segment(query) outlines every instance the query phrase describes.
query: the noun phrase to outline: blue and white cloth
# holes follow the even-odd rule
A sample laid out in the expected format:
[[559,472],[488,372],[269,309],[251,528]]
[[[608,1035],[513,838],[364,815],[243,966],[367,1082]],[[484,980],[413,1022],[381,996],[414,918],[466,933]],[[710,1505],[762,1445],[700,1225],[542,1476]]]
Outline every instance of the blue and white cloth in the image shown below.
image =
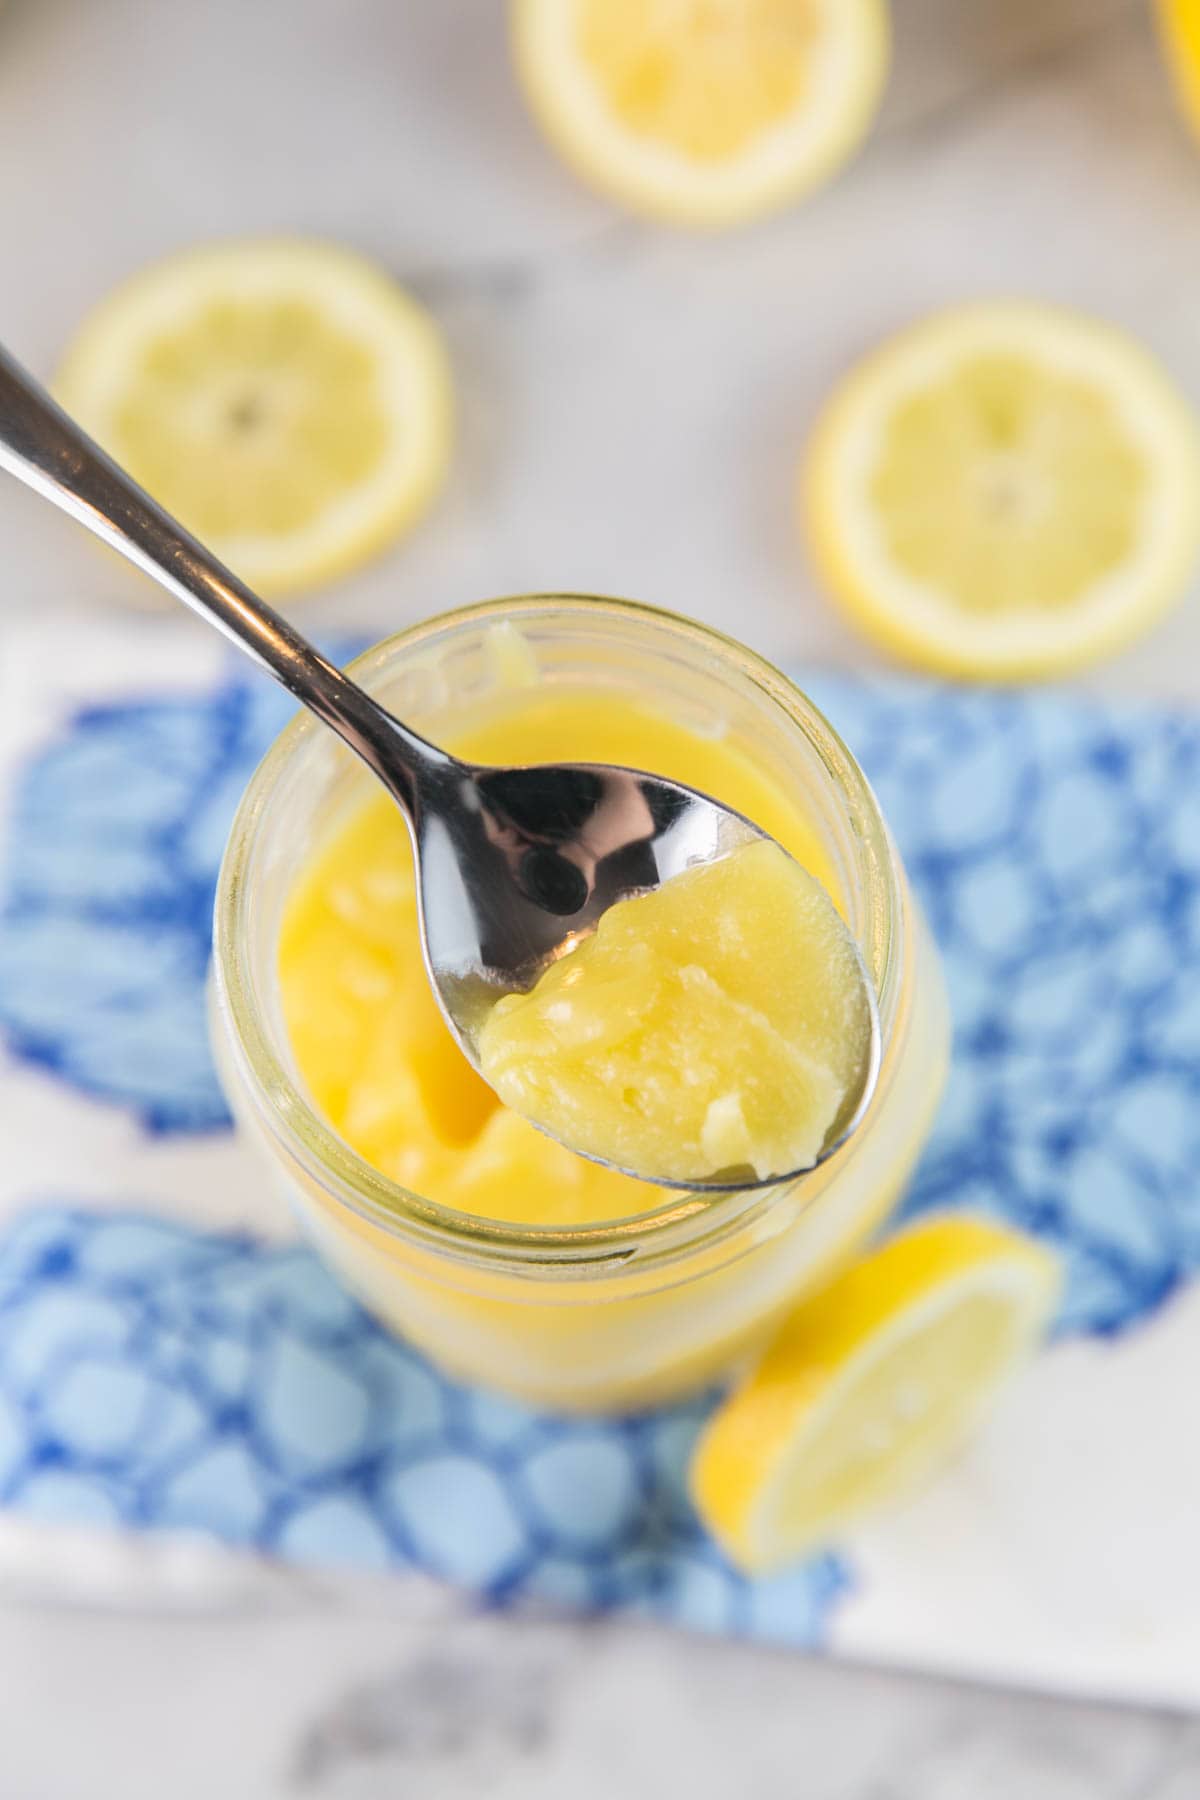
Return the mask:
[[1062,1255],[1069,1276],[1056,1339],[967,1459],[922,1499],[785,1577],[755,1584],[735,1574],[696,1524],[683,1487],[687,1455],[712,1398],[641,1419],[567,1423],[453,1384],[367,1318],[287,1231],[233,1137],[208,1053],[203,995],[215,868],[238,793],[289,708],[266,681],[236,670],[184,623],[112,625],[73,647],[69,665],[34,627],[10,644],[0,679],[0,1042],[0,1502],[15,1518],[108,1531],[196,1529],[285,1559],[426,1570],[498,1603],[532,1598],[1052,1686],[1200,1706],[1200,1441],[1190,1406],[1200,1347],[1200,777],[1200,718],[1042,694],[960,693],[922,684],[813,678],[809,684],[874,781],[946,960],[957,1034],[949,1097],[905,1209],[982,1208],[1041,1236]]

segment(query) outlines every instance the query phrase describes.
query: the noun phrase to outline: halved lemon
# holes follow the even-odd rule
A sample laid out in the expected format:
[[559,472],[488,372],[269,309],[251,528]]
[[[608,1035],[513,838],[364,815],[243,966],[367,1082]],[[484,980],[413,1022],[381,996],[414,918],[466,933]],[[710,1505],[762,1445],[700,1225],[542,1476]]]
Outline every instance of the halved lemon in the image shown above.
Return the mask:
[[1200,0],[1157,0],[1156,9],[1160,33],[1173,83],[1181,109],[1194,130],[1200,133]]
[[699,1441],[690,1473],[693,1496],[703,1521],[737,1564],[754,1573],[776,1569],[835,1539],[855,1520],[911,1490],[962,1442],[1001,1382],[1040,1339],[1060,1287],[1056,1262],[1040,1245],[1008,1230],[965,1216],[944,1216],[914,1226],[853,1267],[794,1315],[747,1381],[718,1409]]
[[889,340],[843,381],[819,421],[805,461],[803,501],[814,558],[833,595],[866,633],[896,655],[937,671],[978,679],[1015,679],[1069,671],[1116,649],[1145,630],[1185,592],[1200,546],[1200,435],[1195,414],[1151,355],[1118,330],[1085,316],[1032,302],[970,304],[932,317]]
[[832,174],[864,137],[882,92],[888,58],[888,15],[884,0],[513,0],[512,19],[516,63],[533,110],[551,142],[585,179],[630,208],[682,224],[713,227],[734,224],[787,203]]
[[431,318],[382,271],[348,250],[317,242],[267,239],[196,248],[146,269],[117,289],[88,316],[64,356],[54,387],[59,399],[119,462],[251,586],[273,595],[310,587],[357,566],[404,530],[426,508],[446,472],[450,442],[451,390],[446,354]]

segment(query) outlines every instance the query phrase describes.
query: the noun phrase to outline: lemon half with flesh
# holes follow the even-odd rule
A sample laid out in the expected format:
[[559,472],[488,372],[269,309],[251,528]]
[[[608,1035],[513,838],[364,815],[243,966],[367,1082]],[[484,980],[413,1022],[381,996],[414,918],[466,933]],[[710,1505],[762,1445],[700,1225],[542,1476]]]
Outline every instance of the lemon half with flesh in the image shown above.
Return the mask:
[[699,1441],[691,1469],[692,1496],[705,1523],[738,1566],[757,1573],[776,1569],[835,1539],[854,1521],[908,1492],[959,1446],[1002,1381],[1036,1344],[1059,1294],[1058,1264],[1033,1240],[982,1220],[946,1215],[912,1227],[843,1274],[793,1316],[749,1378],[719,1407]]
[[1080,667],[1140,635],[1185,592],[1200,546],[1200,432],[1192,409],[1150,354],[1118,330],[1083,315],[1032,302],[970,304],[929,318],[890,340],[843,380],[817,425],[803,471],[803,505],[815,560],[832,594],[862,630],[894,655],[937,671],[981,680],[1046,676]]
[[274,596],[315,585],[357,566],[401,533],[427,506],[444,477],[450,446],[451,393],[447,358],[432,320],[387,274],[351,251],[312,241],[265,239],[198,248],[152,266],[123,284],[89,315],[65,354],[53,388],[65,408],[172,513],[252,587]]
[[535,116],[562,156],[596,187],[632,209],[682,224],[703,227],[729,226],[789,202],[834,172],[866,134],[882,90],[888,59],[888,15],[884,0],[513,0],[512,23],[516,64]]

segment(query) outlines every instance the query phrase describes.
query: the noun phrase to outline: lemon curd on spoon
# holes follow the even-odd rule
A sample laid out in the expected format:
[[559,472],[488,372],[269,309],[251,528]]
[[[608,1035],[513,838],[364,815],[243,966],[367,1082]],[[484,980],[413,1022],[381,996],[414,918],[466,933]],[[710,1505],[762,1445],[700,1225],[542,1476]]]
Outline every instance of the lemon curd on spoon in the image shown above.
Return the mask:
[[420,954],[414,871],[405,823],[386,796],[369,798],[297,882],[285,914],[278,959],[284,1014],[298,1066],[313,1097],[341,1135],[382,1172],[445,1204],[490,1218],[535,1223],[599,1223],[646,1210],[656,1196],[632,1178],[587,1161],[536,1129],[531,1119],[588,1153],[685,1179],[739,1166],[767,1174],[812,1162],[868,1051],[870,1024],[857,952],[823,885],[798,860],[825,862],[809,822],[785,794],[773,791],[739,750],[605,693],[576,693],[567,701],[501,685],[501,706],[490,723],[447,740],[455,753],[484,761],[606,756],[701,784],[774,832],[792,855],[763,840],[611,909],[592,938],[547,972],[528,995],[507,997],[491,1010],[480,1034],[482,1079],[455,1045],[433,998]]
[[814,1166],[849,1099],[860,1089],[870,1052],[872,1021],[862,965],[852,939],[824,888],[776,844],[764,838],[745,844],[718,861],[686,871],[652,892],[617,903],[570,955],[553,962],[529,992],[502,997],[488,1014],[479,1036],[480,1068],[505,1103],[580,1152],[667,1181],[761,1180]]

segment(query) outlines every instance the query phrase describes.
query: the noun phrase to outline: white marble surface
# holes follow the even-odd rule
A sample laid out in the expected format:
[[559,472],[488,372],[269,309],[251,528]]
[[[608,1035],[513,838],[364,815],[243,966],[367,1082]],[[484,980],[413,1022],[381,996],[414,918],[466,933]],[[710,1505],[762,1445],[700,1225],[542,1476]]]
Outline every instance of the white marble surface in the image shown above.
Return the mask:
[[413,1604],[399,1588],[290,1585],[233,1614],[133,1616],[8,1607],[0,1619],[0,1793],[21,1800],[119,1796],[124,1800],[273,1800],[314,1794],[334,1800],[478,1800],[592,1800],[677,1794],[691,1800],[1101,1800],[1194,1800],[1200,1789],[1200,1726],[1196,1722],[1034,1699],[823,1664],[726,1643],[682,1640],[655,1631],[453,1616]]
[[[896,0],[897,68],[876,137],[848,175],[802,210],[734,236],[697,241],[625,220],[574,186],[526,124],[506,67],[500,0],[6,0],[0,7],[0,336],[45,372],[87,300],[140,261],[203,235],[282,229],[329,233],[374,252],[425,295],[450,335],[461,399],[459,456],[444,502],[401,552],[310,609],[312,623],[388,626],[484,593],[546,585],[635,593],[729,626],[772,655],[870,661],[820,601],[790,517],[792,468],[815,405],[834,374],[875,337],[919,310],[960,296],[1003,289],[1075,302],[1131,325],[1200,399],[1200,156],[1174,122],[1143,6],[1126,0]],[[72,1546],[0,1531],[0,1800],[107,1796],[378,1796],[736,1794],[821,1800],[1193,1800],[1200,1792],[1200,1727],[1174,1718],[1003,1695],[607,1626],[463,1618],[447,1598],[415,1583],[317,1582],[217,1558],[196,1571],[196,1553],[130,1550],[119,1581],[99,1588]],[[5,607],[71,619],[114,598],[126,579],[23,493],[0,491]],[[1200,608],[1192,600],[1151,640],[1092,678],[1109,689],[1200,696]]]

